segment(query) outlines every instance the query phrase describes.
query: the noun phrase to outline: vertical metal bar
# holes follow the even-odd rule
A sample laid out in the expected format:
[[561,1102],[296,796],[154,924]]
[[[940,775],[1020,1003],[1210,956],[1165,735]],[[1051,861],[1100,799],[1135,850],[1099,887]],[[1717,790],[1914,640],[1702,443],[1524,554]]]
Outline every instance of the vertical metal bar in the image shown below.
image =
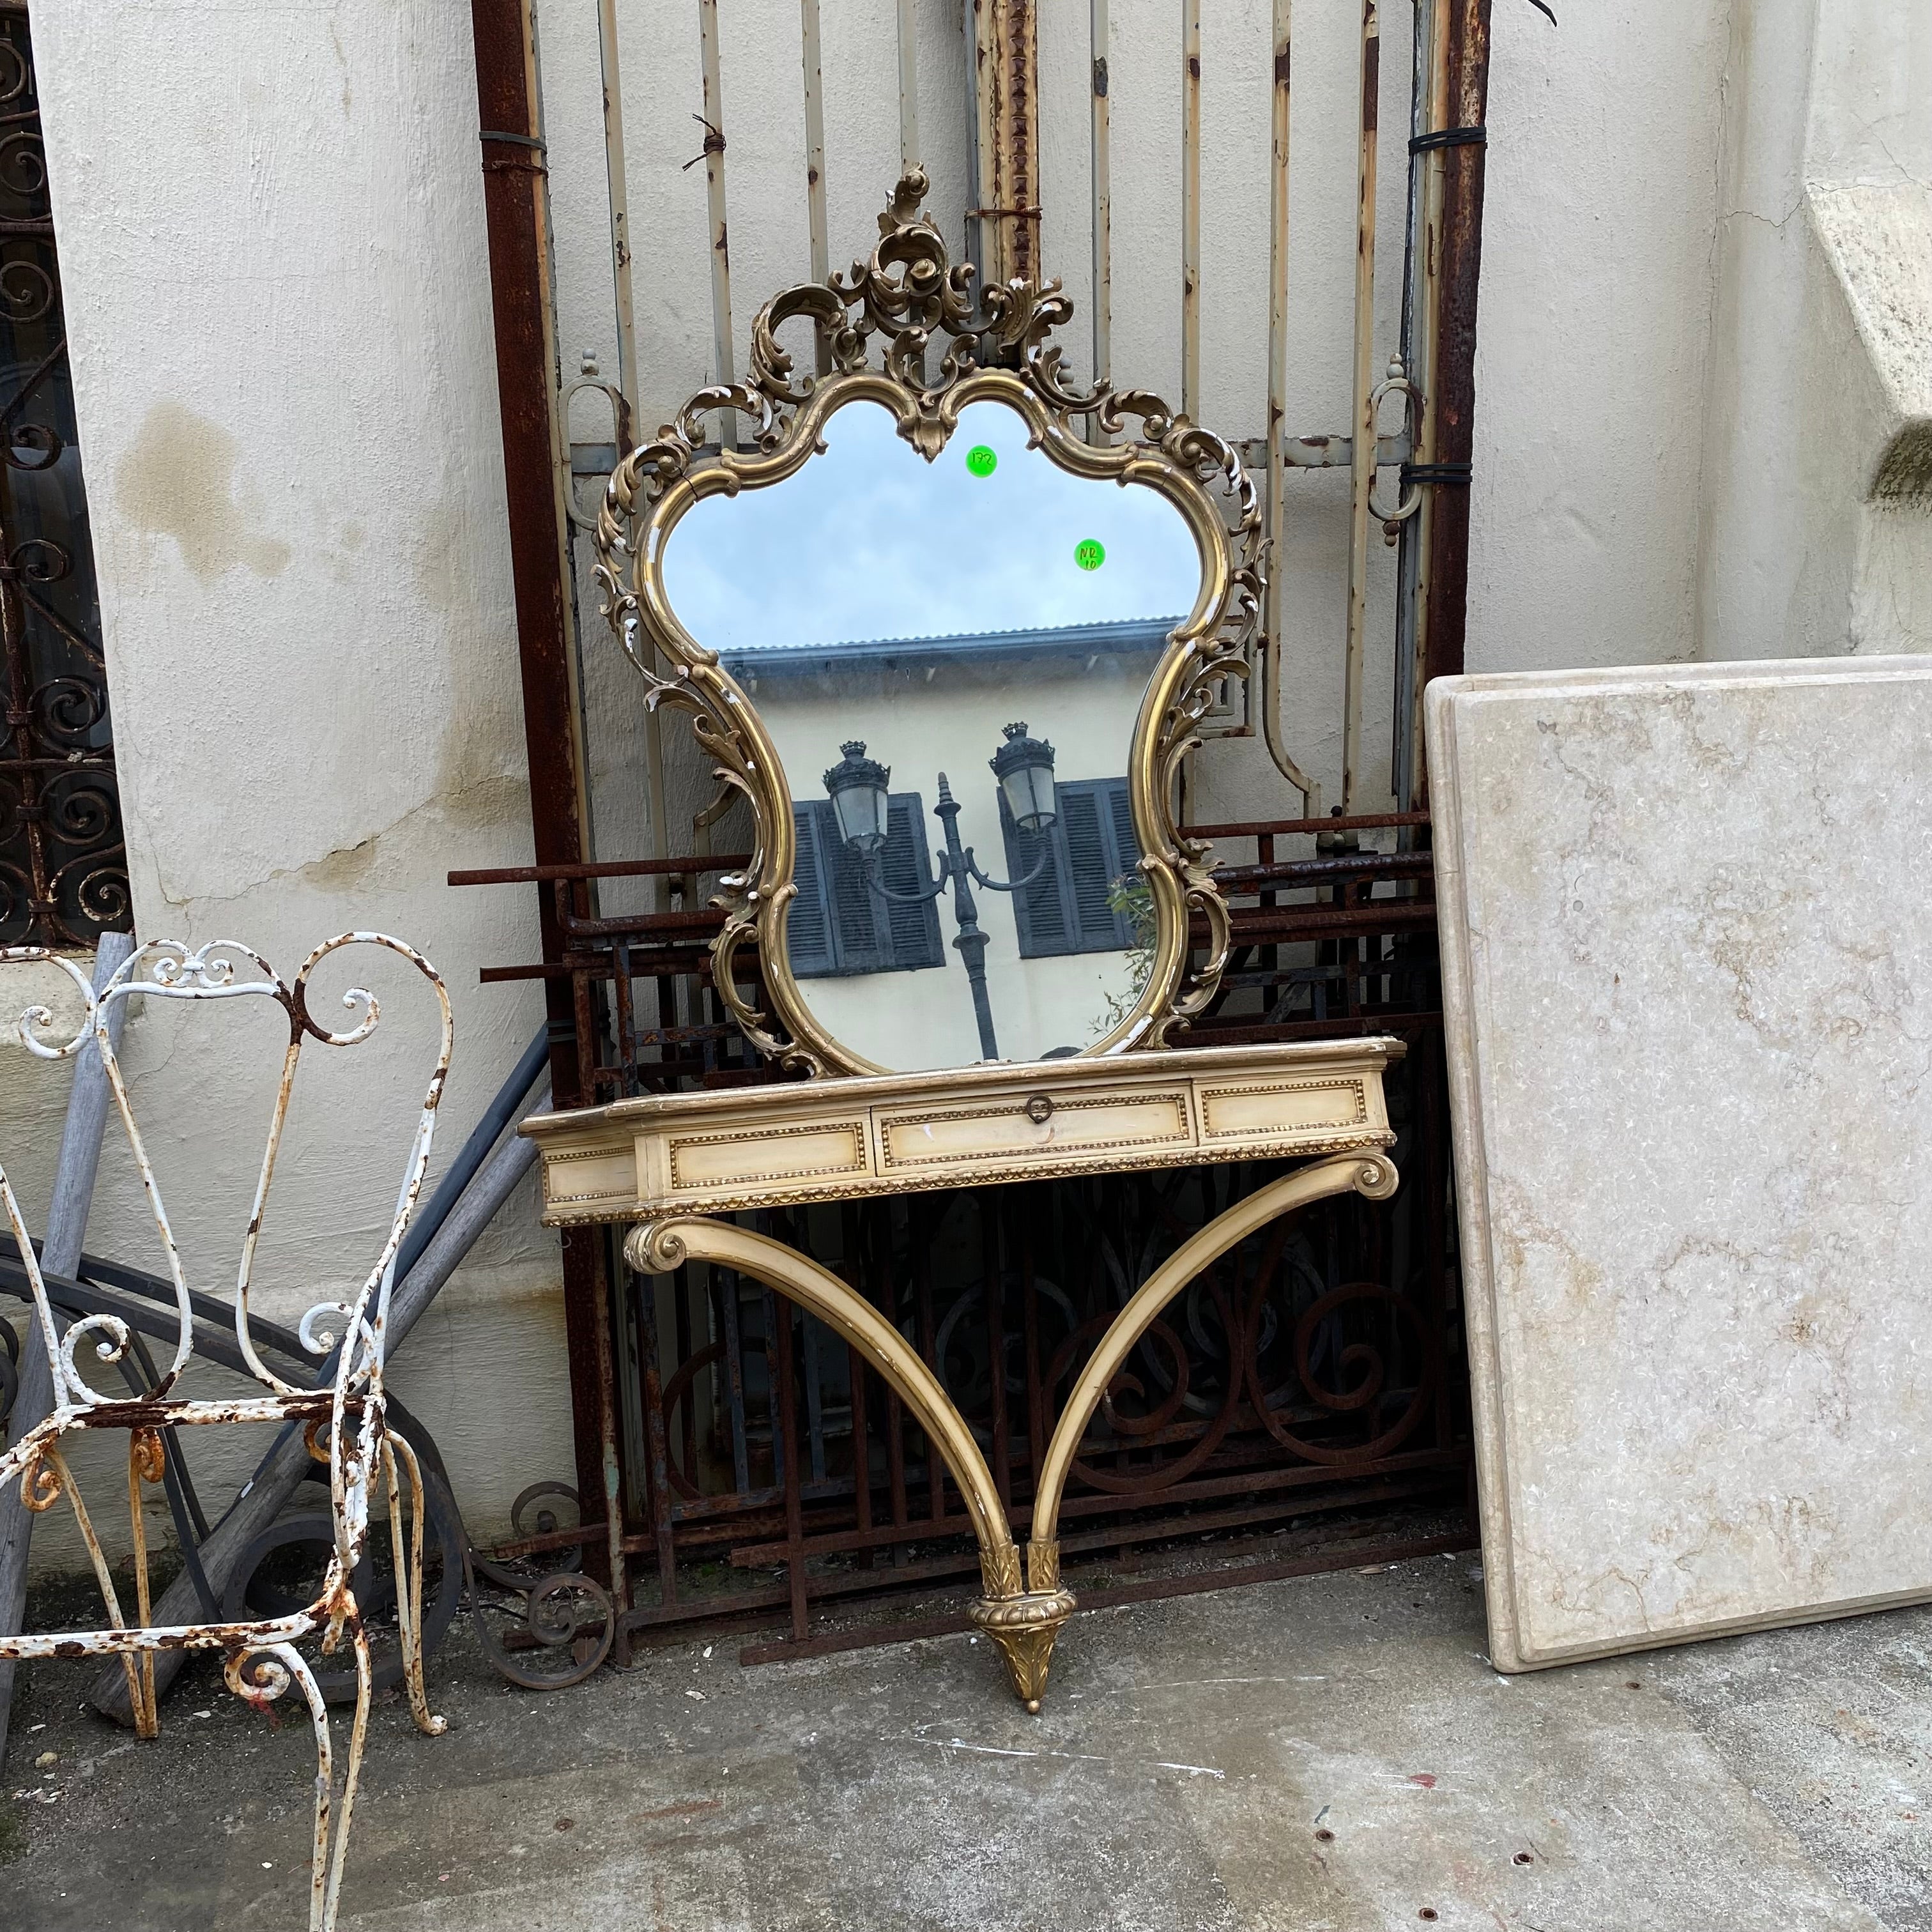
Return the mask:
[[727,1395],[735,1492],[742,1496],[750,1489],[741,1322],[740,1277],[734,1270],[714,1270],[712,1279],[718,1297],[720,1327],[724,1343]]
[[[1398,544],[1395,669],[1390,789],[1399,810],[1409,810],[1415,786],[1420,663],[1424,632],[1423,600],[1426,571],[1429,494],[1426,490],[1417,513],[1402,523]],[[1428,404],[1434,386],[1432,290],[1436,254],[1431,189],[1439,177],[1427,152],[1417,153],[1412,145],[1408,164],[1400,350],[1406,374],[1423,400],[1411,460],[1426,464],[1431,430]],[[1414,0],[1410,126],[1412,143],[1433,130],[1441,70],[1438,26],[1445,16],[1435,0]]]
[[1198,421],[1201,351],[1199,308],[1201,80],[1200,0],[1181,0],[1183,20],[1183,148],[1181,170],[1182,322],[1181,410],[1191,418]]
[[[1090,50],[1091,68],[1092,305],[1093,374],[1096,388],[1109,382],[1111,373],[1111,196],[1109,48],[1110,33],[1108,0],[1090,0]],[[1089,440],[1097,443],[1105,440],[1096,413],[1089,418]]]
[[662,1379],[656,1305],[657,1277],[638,1274],[626,1265],[622,1274],[632,1296],[641,1358],[642,1404],[647,1460],[647,1504],[652,1518],[663,1605],[674,1604],[677,1598],[674,1540],[668,1468],[668,1444],[662,1401]]
[[[933,1303],[931,1257],[944,1216],[944,1205],[932,1216],[929,1238],[922,1238],[920,1226],[926,1202],[916,1196],[909,1204],[912,1252],[914,1257],[920,1357],[943,1384],[944,1378],[936,1354],[935,1316]],[[946,1515],[944,1462],[928,1438],[926,1449],[930,1519],[937,1523]]]
[[788,1575],[794,1637],[803,1638],[808,1630],[807,1578],[802,1532],[801,1481],[797,1445],[793,1340],[793,1304],[788,1300],[774,1298],[767,1292],[767,1319],[776,1318],[776,1348],[773,1360],[776,1395],[773,1416],[775,1446],[783,1436],[783,1486]]
[[1374,483],[1377,436],[1372,398],[1376,382],[1373,365],[1379,58],[1378,0],[1364,0],[1360,72],[1361,78],[1355,304],[1353,436],[1348,598],[1346,645],[1343,729],[1342,810],[1346,815],[1356,810],[1360,784],[1370,494]]
[[1000,1196],[994,1192],[982,1197],[982,1276],[989,1360],[991,1456],[992,1472],[1001,1500],[1010,1506],[1012,1498],[1010,1428],[1006,1402],[1004,1294],[1004,1233],[999,1210]]
[[627,941],[618,940],[613,946],[614,1028],[620,1060],[616,1085],[620,1094],[628,1097],[638,1093],[637,1064],[639,1052],[634,1009],[634,989],[631,946]]
[[1037,62],[1037,0],[1006,0],[1003,9],[1004,57],[1000,127],[1006,194],[1013,211],[1000,224],[1009,239],[1007,274],[1038,281],[1043,280],[1041,263],[1042,220],[1040,200]]
[[[820,24],[819,0],[800,0],[803,76],[805,134],[811,277],[823,283],[830,274]],[[820,374],[830,373],[830,364],[824,333],[815,331]]]
[[[588,817],[578,728],[580,701],[571,631],[563,447],[555,408],[556,362],[540,100],[531,14],[525,0],[471,0],[500,410],[506,464],[509,550],[516,612],[536,859],[543,865],[580,862]],[[587,1230],[562,1240],[578,1488],[590,1510],[601,1495],[613,1594],[620,1610],[627,1606],[607,1276],[600,1234]],[[581,1056],[594,1050],[576,1039],[569,985],[557,978],[546,982],[553,1046],[553,1090],[560,1108],[581,1103]],[[539,898],[544,960],[562,958],[562,940],[549,901]]]
[[[1438,326],[1433,397],[1433,461],[1437,466],[1468,464],[1473,452],[1474,372],[1485,168],[1484,146],[1474,140],[1442,149],[1443,212],[1438,296]],[[1426,676],[1460,674],[1464,665],[1470,494],[1467,487],[1436,487],[1432,491],[1430,568],[1427,586]],[[1490,52],[1490,0],[1447,0],[1450,17],[1445,56],[1447,128],[1480,128],[1486,112]],[[1426,771],[1418,796],[1426,803]]]
[[[724,159],[725,150],[719,68],[718,0],[698,0],[705,137],[704,148],[706,166],[716,381],[728,387],[735,382],[734,334],[732,322]],[[724,448],[735,448],[737,437],[736,411],[720,412],[718,436]]]
[[[628,196],[616,0],[598,0],[599,40],[607,180],[620,388],[634,424],[638,418],[638,398],[631,250],[628,230]],[[620,424],[619,441],[626,442],[630,428]]]
[[[908,1515],[904,1468],[902,1408],[897,1394],[887,1385],[886,1408],[886,1471],[892,1520],[896,1526],[905,1524]],[[897,1300],[893,1276],[895,1204],[889,1201],[878,1203],[870,1222],[877,1230],[878,1247],[875,1276],[878,1292],[872,1298],[887,1320],[898,1327]],[[894,1550],[902,1550],[904,1546],[898,1544]]]
[[1020,1236],[1020,1262],[1023,1297],[1023,1324],[1029,1486],[1037,1481],[1048,1442],[1048,1421],[1046,1412],[1046,1392],[1043,1386],[1034,1250],[1030,1234],[1030,1220],[1023,1217]]
[[977,266],[981,288],[1001,277],[1001,266],[997,252],[1000,225],[997,218],[981,214],[980,210],[998,204],[994,183],[997,118],[995,108],[998,67],[997,19],[1005,0],[970,0],[970,14],[965,41],[969,110],[967,118],[969,140],[968,203],[964,230],[968,259]]
[[1286,748],[1282,734],[1280,662],[1285,616],[1283,554],[1286,540],[1287,335],[1288,291],[1289,176],[1292,0],[1274,0],[1273,23],[1268,388],[1265,513],[1270,561],[1260,654],[1258,695],[1265,745],[1277,770],[1302,796],[1304,816],[1320,815],[1320,788],[1306,777]]
[[[632,256],[628,234],[627,173],[616,0],[598,0],[600,59],[619,390],[623,401],[623,419],[616,425],[620,451],[631,442],[640,414]],[[662,713],[651,706],[643,721],[646,793],[650,820],[648,856],[669,856]],[[662,910],[666,882],[653,881],[649,889],[658,909]],[[567,422],[562,426],[567,446],[569,430]]]
[[824,1419],[823,1370],[818,1324],[808,1314],[803,1318],[801,1329],[804,1364],[808,1449],[812,1480],[821,1484],[826,1479],[826,1448]]
[[[692,1268],[688,1265],[680,1270],[674,1279],[674,1339],[677,1367],[681,1370],[693,1353],[693,1326],[691,1317],[691,1301],[693,1288]],[[680,1407],[680,1446],[681,1463],[687,1480],[694,1487],[699,1487],[696,1420],[698,1380],[694,1374],[687,1382]]]
[[902,174],[921,166],[917,63],[916,0],[897,0],[897,45],[898,76],[901,164]]
[[[847,1353],[850,1403],[854,1515],[854,1528],[863,1535],[873,1527],[868,1411],[864,1358],[859,1351],[848,1345]],[[860,1561],[864,1568],[873,1568],[874,1552],[869,1546],[860,1552]]]

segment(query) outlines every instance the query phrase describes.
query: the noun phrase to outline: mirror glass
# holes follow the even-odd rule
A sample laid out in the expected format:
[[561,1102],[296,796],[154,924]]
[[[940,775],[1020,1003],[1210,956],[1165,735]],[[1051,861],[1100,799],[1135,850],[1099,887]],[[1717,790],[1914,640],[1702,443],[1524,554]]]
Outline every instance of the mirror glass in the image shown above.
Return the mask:
[[1129,754],[1142,694],[1172,629],[1192,611],[1202,575],[1196,541],[1178,509],[1147,485],[1075,478],[1030,444],[1025,419],[999,402],[969,404],[946,446],[930,464],[900,436],[887,410],[862,400],[840,408],[824,424],[824,451],[779,484],[704,499],[676,526],[663,553],[664,586],[681,623],[748,691],[778,748],[792,801],[797,850],[788,952],[799,991],[820,1025],[857,1054],[895,1070],[1064,1056],[1092,1044],[1126,1016],[1149,970],[1152,921],[1126,792]]

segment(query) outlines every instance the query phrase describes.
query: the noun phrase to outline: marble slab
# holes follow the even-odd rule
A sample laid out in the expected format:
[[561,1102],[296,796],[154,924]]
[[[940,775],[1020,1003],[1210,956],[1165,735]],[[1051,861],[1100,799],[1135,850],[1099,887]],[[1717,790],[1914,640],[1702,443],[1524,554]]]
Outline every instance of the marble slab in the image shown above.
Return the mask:
[[1492,1658],[1506,1671],[1932,1598],[1932,659],[1802,661],[1445,680],[1430,686],[1426,710],[1455,1142]]

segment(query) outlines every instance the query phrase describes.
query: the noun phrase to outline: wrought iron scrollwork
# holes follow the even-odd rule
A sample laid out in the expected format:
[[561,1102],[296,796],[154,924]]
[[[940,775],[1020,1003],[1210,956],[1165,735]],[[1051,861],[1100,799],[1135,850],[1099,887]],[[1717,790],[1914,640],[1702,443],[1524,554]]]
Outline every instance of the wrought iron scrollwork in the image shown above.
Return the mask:
[[65,329],[28,20],[23,10],[0,14],[0,944],[38,944],[68,948],[90,946],[101,932],[129,926],[131,908],[85,496],[76,436]]

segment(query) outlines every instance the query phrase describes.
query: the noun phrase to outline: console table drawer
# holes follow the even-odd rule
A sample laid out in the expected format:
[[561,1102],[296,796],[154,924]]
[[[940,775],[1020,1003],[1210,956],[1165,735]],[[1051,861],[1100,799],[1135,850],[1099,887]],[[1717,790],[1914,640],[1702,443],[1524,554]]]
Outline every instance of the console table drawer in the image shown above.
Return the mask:
[[1227,1147],[1246,1142],[1274,1144],[1293,1137],[1338,1136],[1385,1125],[1378,1078],[1372,1101],[1370,1078],[1359,1073],[1312,1079],[1282,1076],[1192,1083],[1203,1148]]
[[1121,1152],[1190,1146],[1193,1142],[1192,1108],[1186,1082],[1176,1082],[1163,1090],[1144,1088],[1066,1092],[1046,1087],[976,1105],[938,1104],[875,1110],[881,1174],[885,1176],[950,1165]]
[[868,1115],[862,1112],[835,1118],[724,1131],[680,1132],[639,1137],[638,1168],[644,1193],[669,1201],[703,1200],[719,1192],[735,1195],[760,1186],[787,1186],[868,1176],[872,1170]]

